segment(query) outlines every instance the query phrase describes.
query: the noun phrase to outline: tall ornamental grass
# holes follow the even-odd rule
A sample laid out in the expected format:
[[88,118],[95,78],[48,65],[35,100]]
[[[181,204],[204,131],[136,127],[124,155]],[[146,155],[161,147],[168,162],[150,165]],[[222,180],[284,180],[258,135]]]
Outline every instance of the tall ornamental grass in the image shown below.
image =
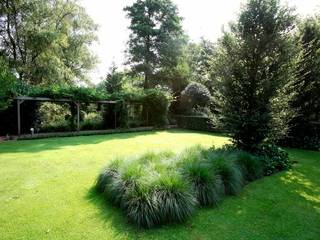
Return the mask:
[[119,207],[124,213],[129,221],[143,228],[150,228],[161,225],[171,223],[180,223],[185,221],[191,217],[197,206],[210,207],[215,207],[228,195],[235,195],[239,194],[246,183],[260,178],[264,175],[265,163],[265,156],[259,156],[232,148],[212,149],[207,149],[197,146],[192,148],[188,149],[177,155],[170,152],[159,152],[161,153],[150,152],[143,155],[129,159],[117,159],[110,163],[99,175],[96,181],[96,190],[104,197],[115,206]]

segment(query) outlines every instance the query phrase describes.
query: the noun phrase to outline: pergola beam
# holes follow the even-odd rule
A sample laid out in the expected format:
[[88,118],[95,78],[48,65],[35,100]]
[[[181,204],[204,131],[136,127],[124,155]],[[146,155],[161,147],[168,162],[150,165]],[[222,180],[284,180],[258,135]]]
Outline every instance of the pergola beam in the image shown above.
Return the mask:
[[[59,102],[74,103],[77,107],[77,130],[79,133],[80,129],[80,104],[81,102],[63,98],[57,99],[53,98],[39,97],[19,96],[14,99],[17,100],[17,111],[18,135],[19,137],[21,134],[21,104],[25,101],[36,101],[55,102]],[[99,101],[84,101],[84,103],[90,103],[109,104],[115,104],[119,102],[120,101],[97,100]],[[115,114],[115,129],[116,127],[116,112]]]

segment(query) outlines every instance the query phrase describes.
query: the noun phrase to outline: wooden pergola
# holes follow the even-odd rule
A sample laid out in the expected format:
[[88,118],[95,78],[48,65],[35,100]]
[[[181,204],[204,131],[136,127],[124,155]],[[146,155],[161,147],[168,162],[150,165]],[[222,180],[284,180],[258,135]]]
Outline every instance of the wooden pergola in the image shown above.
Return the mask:
[[[80,131],[80,103],[82,103],[82,102],[69,99],[62,98],[58,99],[42,97],[19,96],[14,99],[17,100],[17,116],[18,130],[17,132],[19,137],[21,134],[21,104],[26,101],[33,101],[52,102],[56,102],[73,103],[76,105],[77,109],[77,131]],[[115,104],[119,102],[119,101],[100,100],[98,101],[86,101],[86,103],[106,104]],[[115,123],[116,121],[116,111],[115,113]],[[116,123],[115,126],[116,128]]]

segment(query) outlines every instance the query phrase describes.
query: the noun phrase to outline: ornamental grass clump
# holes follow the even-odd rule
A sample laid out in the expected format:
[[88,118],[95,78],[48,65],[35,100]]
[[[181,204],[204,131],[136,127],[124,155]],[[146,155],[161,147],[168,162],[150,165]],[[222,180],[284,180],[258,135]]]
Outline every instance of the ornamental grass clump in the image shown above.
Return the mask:
[[195,147],[187,150],[186,152],[178,156],[178,166],[180,166],[182,175],[185,176],[192,185],[195,194],[198,202],[202,206],[215,206],[222,200],[224,193],[224,189],[223,184],[221,178],[211,167],[204,153],[203,149],[199,147]]
[[118,159],[114,161],[99,174],[96,183],[96,190],[112,204],[122,209],[129,221],[142,228],[150,228],[161,225],[171,223],[180,223],[185,221],[192,216],[197,206],[215,207],[227,195],[238,195],[246,183],[262,177],[265,169],[266,156],[255,155],[229,147],[218,149],[206,149],[200,146],[196,146],[176,155],[171,152],[162,152],[158,153],[150,152],[138,157],[127,159]]
[[234,155],[222,152],[217,151],[219,152],[212,152],[208,154],[207,155],[211,166],[216,173],[220,176],[224,186],[224,190],[226,195],[237,195],[242,189],[244,184],[243,175],[243,174],[239,165],[237,165],[233,158],[233,156]]

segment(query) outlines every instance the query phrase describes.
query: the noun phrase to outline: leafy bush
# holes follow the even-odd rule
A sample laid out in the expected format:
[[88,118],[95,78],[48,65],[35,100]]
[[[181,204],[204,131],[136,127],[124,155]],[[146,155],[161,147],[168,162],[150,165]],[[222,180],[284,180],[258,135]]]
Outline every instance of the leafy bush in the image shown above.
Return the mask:
[[54,122],[47,124],[42,124],[41,127],[40,131],[45,133],[56,132],[67,132],[72,131],[74,130],[70,122],[66,120],[62,120],[60,121]]
[[148,117],[147,121],[149,125],[160,127],[162,127],[168,124],[168,112],[171,100],[171,95],[167,92],[165,92],[161,90],[155,89],[151,89],[153,90],[147,90],[145,91],[145,95],[142,101],[143,101],[143,105],[145,109],[148,113]]
[[210,92],[207,88],[207,87],[199,83],[191,83],[182,91],[180,99],[180,107],[183,112],[188,112],[192,110],[193,108],[198,107],[204,107],[209,105],[211,101],[211,96]]
[[265,157],[263,158],[264,164],[264,174],[266,175],[270,175],[283,170],[289,169],[292,165],[289,159],[288,153],[286,151],[279,147],[275,145],[269,144],[262,144],[256,149],[256,153],[260,156]]
[[102,129],[103,125],[103,119],[101,115],[97,113],[92,112],[90,113],[85,113],[83,121],[81,124],[81,129],[84,130],[95,130]]
[[176,222],[182,222],[188,219],[193,213],[197,205],[204,206],[215,206],[222,200],[225,195],[235,195],[239,193],[244,186],[245,180],[252,181],[263,176],[263,164],[268,163],[264,160],[271,157],[275,158],[275,150],[279,154],[279,150],[270,149],[264,148],[264,155],[255,155],[235,149],[232,147],[227,147],[220,149],[205,149],[198,146],[187,150],[178,155],[174,155],[172,152],[148,153],[136,158],[125,160],[122,159],[114,161],[105,169],[99,174],[96,184],[96,189],[106,197],[109,201],[123,210],[130,222],[134,223],[140,227],[149,228],[159,225]]

